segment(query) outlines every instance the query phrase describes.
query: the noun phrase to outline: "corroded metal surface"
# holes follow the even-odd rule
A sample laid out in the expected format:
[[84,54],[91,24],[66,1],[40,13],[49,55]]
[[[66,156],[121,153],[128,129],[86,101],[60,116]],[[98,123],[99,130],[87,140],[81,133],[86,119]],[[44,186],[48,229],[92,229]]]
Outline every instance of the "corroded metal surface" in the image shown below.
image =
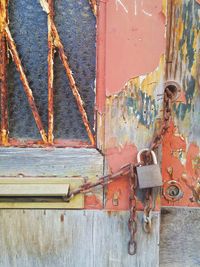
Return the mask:
[[166,80],[175,80],[180,86],[181,90],[181,94],[177,101],[173,106],[173,121],[169,130],[163,141],[163,156],[162,161],[163,177],[165,182],[172,180],[179,182],[183,191],[183,197],[179,200],[174,202],[164,198],[161,205],[171,205],[180,206],[178,205],[194,206],[199,205],[199,200],[198,180],[200,172],[199,159],[200,155],[200,151],[199,147],[200,143],[199,132],[200,132],[199,123],[200,114],[199,110],[200,104],[199,81],[200,55],[200,6],[197,2],[185,0],[181,1],[168,1],[167,24],[167,40],[166,63]]
[[97,2],[96,1],[98,0],[89,0],[89,2],[91,6],[93,12],[96,17],[97,14]]
[[[64,139],[73,141],[74,143],[76,139],[81,147],[81,140],[86,143],[89,139],[88,146],[95,146],[95,141],[93,129],[94,123],[94,98],[95,94],[94,90],[95,70],[95,19],[91,12],[89,2],[86,0],[72,5],[73,1],[67,3],[71,26],[68,32],[63,32],[66,22],[62,15],[62,9],[67,4],[63,2],[56,3],[56,22],[58,25],[58,31],[54,23],[52,11],[47,20],[46,19],[39,2],[35,3],[29,2],[23,9],[24,1],[12,1],[9,6],[10,24],[10,29],[3,20],[4,16],[2,16],[1,27],[6,30],[7,42],[9,43],[11,55],[19,73],[22,84],[20,82],[14,70],[13,63],[9,64],[8,72],[9,80],[9,109],[10,145],[16,145],[20,144],[31,146],[32,143],[42,145],[42,141],[37,141],[32,139],[38,139],[38,134],[31,116],[29,108],[31,108],[34,118],[42,138],[44,144],[53,145],[53,135],[56,137],[55,143],[64,146],[68,143]],[[54,61],[54,48],[58,48],[59,55],[64,66],[65,71],[69,80],[67,87],[71,88],[73,94],[67,98],[69,103],[66,109],[65,96],[66,92],[62,92],[60,86],[66,88],[66,81],[57,77],[61,75],[59,69],[56,68],[55,83],[54,82],[53,66],[56,65]],[[88,37],[91,39],[80,38],[80,30],[83,24],[88,24],[85,29],[89,30]],[[79,24],[73,24],[72,13],[74,12],[80,13],[82,19]],[[37,25],[34,15],[42,23],[48,20],[48,32],[46,27],[35,28]],[[71,53],[70,49],[73,48],[72,57],[68,60],[64,46],[66,39],[66,35],[68,36],[67,51]],[[6,126],[5,122],[7,118],[2,105],[2,128]],[[43,9],[49,13],[48,2],[42,1],[43,5]],[[29,104],[21,91],[22,85],[23,85]],[[96,9],[96,3],[91,1],[94,13]],[[75,79],[77,80],[81,90],[76,86]],[[48,36],[48,44],[49,52],[47,51],[47,34]],[[48,52],[48,67],[46,63],[47,53]],[[1,100],[7,105],[4,96]],[[4,130],[2,132],[6,136],[8,131]],[[79,37],[75,39],[75,35],[79,32]],[[48,96],[47,95],[47,80],[48,80]],[[74,46],[74,40],[79,42]],[[43,77],[48,73],[48,79]],[[58,100],[58,95],[63,97]],[[6,68],[5,63],[1,67]],[[55,95],[56,101],[52,101]],[[41,60],[38,61],[38,54]],[[51,6],[54,1],[50,1]],[[63,37],[64,42],[60,42]],[[48,132],[48,141],[47,136],[46,132]],[[75,101],[71,98],[75,97]],[[19,106],[19,98],[21,102]],[[65,110],[61,115],[61,111]]]
[[[164,56],[161,56],[160,63],[156,69],[150,73],[130,79],[121,90],[122,91],[106,96],[106,103],[105,142],[105,151],[108,167],[114,171],[122,164],[132,161],[134,162],[137,150],[149,146],[152,137],[159,127],[161,122],[162,114],[163,94],[166,81],[171,81],[178,85],[180,90],[178,99],[172,105],[173,113],[171,122],[162,143],[163,151],[162,156],[159,148],[158,152],[159,158],[162,159],[162,171],[164,183],[172,179],[180,183],[184,193],[182,197],[177,201],[170,201],[163,198],[162,205],[189,205],[196,206],[199,198],[199,184],[198,180],[199,174],[199,103],[199,48],[200,43],[199,22],[199,5],[194,1],[184,1],[163,1],[163,13],[166,14],[167,29],[166,44],[166,52]],[[115,193],[127,190],[127,183],[123,179],[114,185],[109,185],[106,197],[107,207],[118,209],[128,207],[123,201],[126,201],[120,193],[118,208],[112,206],[112,197]],[[124,7],[118,5],[118,12],[125,12]],[[172,172],[167,171],[172,168]]]
[[49,7],[48,22],[48,141],[51,145],[53,143],[53,139],[54,139],[53,135],[54,121],[54,94],[53,89],[54,73],[53,69],[54,63],[54,45],[53,40],[52,25],[51,21],[53,20],[53,2],[52,0],[48,0]]
[[45,131],[37,108],[35,102],[32,91],[30,87],[26,76],[20,59],[17,51],[16,46],[10,32],[8,27],[6,27],[6,39],[9,45],[10,51],[11,49],[12,56],[18,71],[20,74],[20,78],[22,83],[29,102],[30,107],[32,111],[34,118],[44,143],[47,143],[47,136]]
[[8,94],[7,89],[6,73],[7,57],[7,50],[5,36],[5,28],[4,28],[7,22],[7,1],[1,1],[0,4],[0,93],[1,91],[0,98],[0,103],[1,107],[0,111],[1,123],[1,142],[5,145],[7,145],[8,141],[8,113],[7,94]]

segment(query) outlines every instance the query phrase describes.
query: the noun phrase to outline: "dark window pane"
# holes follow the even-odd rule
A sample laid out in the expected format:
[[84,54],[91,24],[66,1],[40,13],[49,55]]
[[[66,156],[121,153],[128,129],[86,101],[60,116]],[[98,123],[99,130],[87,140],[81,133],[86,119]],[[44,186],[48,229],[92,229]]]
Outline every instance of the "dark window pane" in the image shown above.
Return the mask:
[[[88,0],[77,1],[71,0],[60,0],[55,2],[55,22],[67,55],[69,60],[70,65],[82,98],[85,104],[85,108],[92,128],[94,124],[94,106],[95,94],[94,90],[95,74],[95,65],[96,49],[95,45],[96,33],[96,23],[95,18],[88,3]],[[87,134],[84,126],[74,98],[71,92],[63,67],[59,61],[59,57],[57,55],[55,62],[55,79],[54,83],[55,105],[55,131],[54,136],[57,138],[72,139],[79,139],[88,140]]]
[[[17,49],[31,88],[43,123],[46,130],[47,130],[47,56],[48,51],[47,42],[47,17],[40,6],[39,1],[27,0],[12,0],[9,4],[9,13],[10,29],[13,37],[16,43]],[[9,104],[9,131],[11,137],[20,138],[40,138],[40,135],[38,131],[30,109],[28,103],[28,102],[21,83],[18,72],[16,70],[14,63],[10,63],[8,69]]]
[[[81,96],[85,104],[85,108],[92,128],[94,124],[94,108],[95,94],[94,90],[95,74],[95,65],[96,49],[95,45],[96,37],[96,22],[87,0],[78,1],[70,0],[56,0],[54,5],[55,13],[55,22],[63,44]],[[47,132],[48,118],[48,110],[47,57],[48,53],[47,36],[47,16],[40,6],[39,1],[34,0],[11,0],[9,6],[9,11],[10,29],[15,42],[26,74],[40,115],[45,129]],[[62,64],[58,54],[56,52],[54,66],[54,110],[55,114],[54,127],[54,134],[55,138],[89,140],[79,112]],[[40,135],[37,128],[30,108],[24,90],[14,63],[10,62],[8,68],[9,112],[9,127],[10,137],[26,139],[40,139]]]

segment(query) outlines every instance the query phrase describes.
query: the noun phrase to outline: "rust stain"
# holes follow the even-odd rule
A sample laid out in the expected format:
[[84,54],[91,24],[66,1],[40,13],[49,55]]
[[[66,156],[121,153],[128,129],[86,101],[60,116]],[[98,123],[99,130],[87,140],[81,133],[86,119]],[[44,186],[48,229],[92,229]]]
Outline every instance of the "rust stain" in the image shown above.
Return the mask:
[[6,45],[5,36],[4,34],[0,33],[0,80],[1,100],[1,142],[3,145],[7,145],[8,143],[8,113],[7,94],[7,85],[6,76],[7,54],[7,49]]
[[53,72],[54,56],[54,46],[52,32],[52,27],[51,22],[53,19],[53,2],[52,0],[48,0],[50,11],[48,15],[48,142],[49,144],[53,144],[53,137],[54,117],[54,111],[53,107],[54,103],[53,89],[54,71]]
[[97,17],[97,4],[96,0],[89,0],[89,3],[91,7],[92,11],[95,17],[96,15]]
[[63,224],[64,220],[64,214],[61,214],[60,216],[60,220]]
[[5,29],[5,27],[7,23],[7,12],[8,0],[1,0],[0,3],[0,32],[3,33]]
[[[55,139],[54,141],[54,145],[52,146],[59,148],[67,147],[78,148],[96,148],[89,143],[81,140],[69,140]],[[50,144],[44,144],[44,142],[40,140],[21,140],[13,138],[9,138],[9,144],[7,144],[7,146],[20,147],[46,147]]]
[[8,116],[7,91],[6,71],[7,59],[7,48],[5,36],[5,26],[7,22],[7,1],[3,0],[5,1],[0,1],[0,83],[1,101],[0,106],[1,104],[1,144],[4,145],[8,145]]

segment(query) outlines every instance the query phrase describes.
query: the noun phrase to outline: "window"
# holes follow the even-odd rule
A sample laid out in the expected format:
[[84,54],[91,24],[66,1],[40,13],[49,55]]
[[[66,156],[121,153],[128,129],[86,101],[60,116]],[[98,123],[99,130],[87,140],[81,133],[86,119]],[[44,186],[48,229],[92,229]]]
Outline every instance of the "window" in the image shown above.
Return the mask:
[[8,18],[4,18],[4,22],[9,21],[9,28],[6,28],[6,38],[1,37],[1,115],[1,145],[22,146],[44,145],[51,144],[62,147],[69,146],[94,146],[95,142],[94,123],[95,84],[96,48],[96,20],[88,0],[77,1],[71,0],[47,1],[29,0],[11,0],[8,7]]
[[[96,66],[96,16],[95,0],[54,0],[11,0],[8,7],[8,0],[2,0],[0,8],[0,93],[1,112],[0,163],[0,208],[84,208],[84,199],[82,195],[78,196],[69,203],[63,201],[62,194],[81,185],[85,181],[94,181],[103,174],[103,157],[95,147],[95,118],[94,114]],[[42,149],[50,145],[56,148],[50,149]],[[37,192],[40,191],[41,196],[36,199]],[[102,201],[102,190],[99,195]],[[79,150],[73,147],[82,147]],[[56,192],[56,196],[51,194]]]

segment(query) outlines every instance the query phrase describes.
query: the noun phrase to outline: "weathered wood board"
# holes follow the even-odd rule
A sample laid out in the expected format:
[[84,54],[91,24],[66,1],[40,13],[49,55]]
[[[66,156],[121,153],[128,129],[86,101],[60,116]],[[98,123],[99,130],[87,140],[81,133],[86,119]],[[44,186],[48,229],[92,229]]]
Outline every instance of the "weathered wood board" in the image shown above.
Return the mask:
[[200,208],[180,208],[168,207],[166,208],[162,208],[161,215],[161,221],[160,244],[160,267],[195,267],[200,266]]
[[153,232],[148,235],[143,232],[141,223],[142,219],[142,213],[138,212],[137,251],[137,256],[131,256],[127,254],[127,243],[130,238],[127,223],[129,216],[129,212],[116,212],[110,213],[103,211],[74,211],[52,210],[0,210],[0,267],[67,267],[76,267],[80,266],[87,267],[125,267],[129,266],[154,267],[158,267],[159,241],[159,224],[160,216],[158,212],[153,212]]
[[[61,177],[75,178],[80,177],[84,180],[94,182],[103,175],[104,169],[104,158],[102,154],[95,149],[89,148],[19,148],[4,148],[0,147],[0,177],[36,177],[56,177],[63,178]],[[93,208],[93,209],[102,207],[103,199],[103,192],[102,187],[93,189],[92,192],[87,194],[85,198],[85,207]],[[72,201],[75,209],[77,206],[77,202]],[[95,198],[95,204],[90,200]],[[64,208],[67,206],[63,206],[59,208]],[[38,204],[40,209],[42,206]]]
[[47,149],[41,148],[0,148],[0,176],[16,176],[20,175],[27,176],[49,176],[72,177],[70,176],[86,177],[89,179],[95,179],[103,174],[103,157],[96,149],[74,148],[51,148]]

